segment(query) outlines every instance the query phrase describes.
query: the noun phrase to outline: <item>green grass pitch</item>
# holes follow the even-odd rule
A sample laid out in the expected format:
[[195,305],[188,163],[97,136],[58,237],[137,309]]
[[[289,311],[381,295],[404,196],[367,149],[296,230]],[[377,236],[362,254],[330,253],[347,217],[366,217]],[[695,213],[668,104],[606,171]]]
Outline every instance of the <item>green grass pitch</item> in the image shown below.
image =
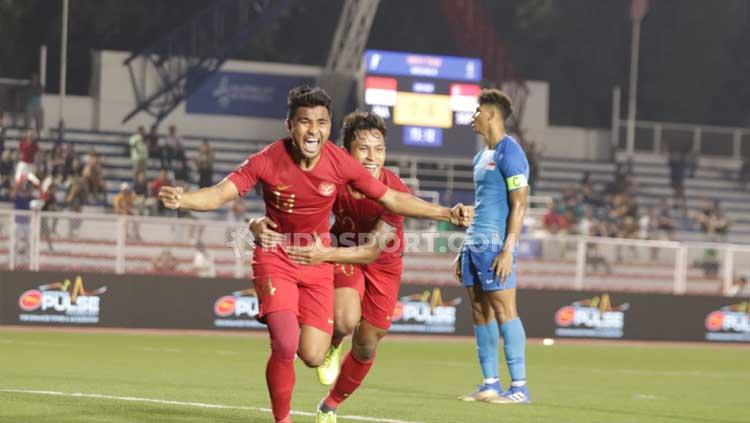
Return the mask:
[[[750,367],[747,348],[725,348],[707,345],[643,346],[602,344],[562,344],[546,347],[534,341],[527,349],[528,377],[534,404],[524,406],[458,402],[455,396],[472,388],[480,378],[471,340],[440,340],[424,339],[411,341],[385,338],[378,353],[377,361],[363,387],[339,408],[340,422],[399,420],[409,422],[506,422],[607,422],[702,422],[740,423],[750,421],[748,390]],[[0,423],[75,422],[119,423],[128,422],[273,422],[270,413],[259,409],[269,407],[264,376],[268,340],[262,336],[177,335],[0,330]],[[314,372],[298,361],[293,410],[312,412],[326,389],[317,383]],[[315,422],[311,415],[297,415],[294,422]],[[14,392],[10,390],[45,391],[49,393]],[[73,393],[105,395],[69,396]],[[361,419],[346,419],[353,414]]]

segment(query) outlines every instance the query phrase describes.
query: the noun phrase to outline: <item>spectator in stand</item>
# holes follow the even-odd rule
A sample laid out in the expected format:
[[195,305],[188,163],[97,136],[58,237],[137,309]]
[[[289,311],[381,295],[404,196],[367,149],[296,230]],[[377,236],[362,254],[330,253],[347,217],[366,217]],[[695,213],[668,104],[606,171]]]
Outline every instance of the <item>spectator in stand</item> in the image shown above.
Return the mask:
[[149,157],[156,157],[161,158],[161,150],[159,142],[159,137],[156,126],[151,126],[148,134],[145,141],[148,149]]
[[42,104],[42,97],[44,89],[38,74],[33,74],[29,88],[28,99],[26,105],[26,128],[30,128],[33,120],[37,138],[40,136],[43,129],[44,115]]
[[716,200],[712,202],[708,201],[708,204],[697,214],[696,219],[701,227],[702,232],[707,236],[709,241],[720,241],[725,242],[727,237],[730,223],[728,219],[721,209],[720,202]]
[[246,218],[246,206],[243,198],[236,198],[231,204],[227,216],[227,222],[231,225],[226,228],[225,238],[228,242],[232,240],[232,233],[240,230],[240,228],[247,229]]
[[176,157],[178,148],[182,143],[180,138],[177,134],[177,130],[174,125],[170,125],[168,135],[162,139],[161,146],[161,156],[162,160],[161,167],[163,169],[167,169],[171,168],[172,160]]
[[65,121],[61,119],[58,123],[57,131],[55,141],[53,147],[54,148],[55,148],[63,144],[65,139],[66,129]]
[[157,214],[162,215],[166,210],[163,205],[162,201],[156,201],[155,199],[158,199],[158,194],[162,186],[171,186],[172,182],[168,175],[167,170],[163,169],[160,172],[158,177],[152,180],[149,184],[149,198],[155,200]]
[[628,176],[634,174],[634,163],[632,158],[629,158],[625,161],[617,161],[615,169],[615,177],[613,187],[609,190],[613,193],[620,193],[625,191],[626,185],[626,180]]
[[177,269],[178,261],[176,257],[172,253],[170,250],[164,250],[153,260],[153,270],[158,273],[175,273]]
[[190,184],[191,180],[190,170],[184,161],[180,160],[176,160],[172,163],[174,164],[174,176],[175,182],[179,185],[184,187]]
[[[135,202],[136,198],[135,194],[127,182],[123,182],[120,186],[120,191],[113,197],[113,211],[117,214],[131,216],[136,214],[136,209]],[[127,239],[140,241],[141,239],[139,228],[136,222],[131,219],[128,219],[128,227],[126,232]]]
[[208,278],[214,278],[216,274],[214,259],[206,249],[205,245],[200,241],[196,243],[193,261],[193,270],[199,277]]
[[98,156],[93,150],[87,156],[87,163],[84,167],[82,174],[84,185],[88,195],[91,195],[90,200],[95,201],[106,201],[106,183]]
[[203,140],[203,141],[199,149],[199,153],[195,163],[199,176],[199,187],[202,188],[213,186],[213,177],[214,155],[208,140]]
[[[65,201],[67,209],[73,212],[80,213],[82,212],[82,207],[86,202],[86,192],[81,177],[71,177],[70,184]],[[75,218],[70,220],[68,236],[73,239],[78,234],[83,220],[79,218]]]
[[41,182],[50,172],[49,163],[49,155],[48,151],[40,150],[35,157],[34,166],[34,173]]
[[553,199],[547,212],[543,217],[543,225],[547,232],[551,234],[565,234],[568,230],[568,222],[565,216],[560,211],[560,206],[558,200]]
[[51,151],[49,155],[48,162],[48,168],[51,174],[58,175],[61,179],[56,181],[58,184],[62,182],[62,176],[64,172],[66,164],[65,161],[65,148],[63,144],[56,144]]
[[9,195],[12,185],[12,179],[11,175],[13,172],[13,167],[14,163],[12,158],[13,150],[4,150],[0,159],[0,199],[9,200]]
[[[148,188],[148,183],[145,177],[145,172],[140,172],[135,175],[135,180],[133,186],[133,191],[135,195],[135,203],[138,214],[142,215],[146,214],[146,210],[148,210],[148,199],[149,195]],[[155,202],[152,206],[155,207]]]
[[145,172],[149,156],[149,152],[146,143],[146,136],[144,126],[139,126],[137,133],[130,137],[129,141],[131,162],[133,171],[133,181],[135,181],[135,175],[139,172]]
[[[48,184],[43,183],[41,197],[43,204],[41,210],[44,212],[52,212],[60,210],[57,200],[57,184],[50,175],[45,181],[45,182],[49,181]],[[40,232],[41,239],[45,240],[47,243],[49,251],[53,251],[52,236],[57,233],[58,218],[42,217],[41,221]],[[48,224],[51,218],[52,224]]]
[[14,180],[17,185],[22,179],[27,180],[37,186],[40,182],[34,172],[34,165],[36,156],[39,150],[39,146],[37,141],[33,136],[33,131],[26,131],[24,138],[20,141],[19,146],[20,157],[16,167]]
[[669,240],[673,239],[673,233],[676,228],[676,223],[672,216],[671,212],[672,208],[668,203],[667,199],[663,198],[660,201],[655,213],[656,219],[656,226],[659,238],[665,240]]
[[670,154],[668,165],[670,170],[670,179],[673,192],[673,203],[675,207],[679,207],[682,211],[683,215],[685,215],[687,211],[687,207],[684,187],[684,183],[686,171],[686,164],[685,155],[681,152],[675,149]]
[[693,178],[698,167],[699,163],[700,152],[696,149],[692,148],[689,153],[686,154],[685,159],[685,172],[687,177]]

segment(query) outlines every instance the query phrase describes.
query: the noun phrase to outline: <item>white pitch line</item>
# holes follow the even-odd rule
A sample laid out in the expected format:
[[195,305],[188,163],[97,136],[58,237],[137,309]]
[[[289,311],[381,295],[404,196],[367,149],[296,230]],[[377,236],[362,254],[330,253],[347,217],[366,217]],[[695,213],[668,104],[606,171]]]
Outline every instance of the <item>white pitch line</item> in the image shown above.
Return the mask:
[[[135,402],[140,402],[169,405],[186,406],[191,407],[211,409],[225,409],[251,411],[266,413],[271,413],[272,409],[260,407],[237,406],[231,405],[165,400],[148,398],[117,396],[103,394],[87,393],[68,393],[56,391],[33,390],[2,388],[0,393],[11,393],[35,395],[41,395],[99,399]],[[353,415],[339,415],[338,418],[351,420],[384,423],[423,423],[421,422]],[[292,410],[291,415],[310,416],[315,416],[315,413]]]

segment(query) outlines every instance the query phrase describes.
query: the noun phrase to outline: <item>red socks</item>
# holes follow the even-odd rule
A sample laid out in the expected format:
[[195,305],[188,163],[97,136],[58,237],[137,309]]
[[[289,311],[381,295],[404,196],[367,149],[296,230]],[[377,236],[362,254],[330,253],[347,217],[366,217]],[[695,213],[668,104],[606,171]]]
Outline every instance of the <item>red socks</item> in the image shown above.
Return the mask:
[[363,362],[357,359],[350,351],[347,355],[342,365],[340,374],[334,386],[329,393],[324,402],[329,408],[334,409],[357,389],[362,383],[372,366],[374,359],[368,362]]
[[282,311],[269,314],[266,318],[271,339],[271,348],[272,352],[266,367],[266,379],[272,405],[273,414],[277,423],[291,423],[290,415],[291,401],[294,386],[296,381],[294,364],[294,360],[298,345],[300,332],[298,320],[294,312],[290,311]]

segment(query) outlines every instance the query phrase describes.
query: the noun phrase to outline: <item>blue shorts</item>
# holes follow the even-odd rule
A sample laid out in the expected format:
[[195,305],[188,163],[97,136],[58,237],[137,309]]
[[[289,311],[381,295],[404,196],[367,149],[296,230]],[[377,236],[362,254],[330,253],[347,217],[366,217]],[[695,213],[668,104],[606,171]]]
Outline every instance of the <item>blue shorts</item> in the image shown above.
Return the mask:
[[516,263],[514,254],[513,268],[511,273],[503,283],[499,277],[495,277],[494,269],[492,269],[492,264],[495,258],[503,249],[499,246],[479,246],[465,245],[461,252],[461,277],[462,283],[465,287],[480,286],[483,291],[493,291],[511,289],[516,288]]

